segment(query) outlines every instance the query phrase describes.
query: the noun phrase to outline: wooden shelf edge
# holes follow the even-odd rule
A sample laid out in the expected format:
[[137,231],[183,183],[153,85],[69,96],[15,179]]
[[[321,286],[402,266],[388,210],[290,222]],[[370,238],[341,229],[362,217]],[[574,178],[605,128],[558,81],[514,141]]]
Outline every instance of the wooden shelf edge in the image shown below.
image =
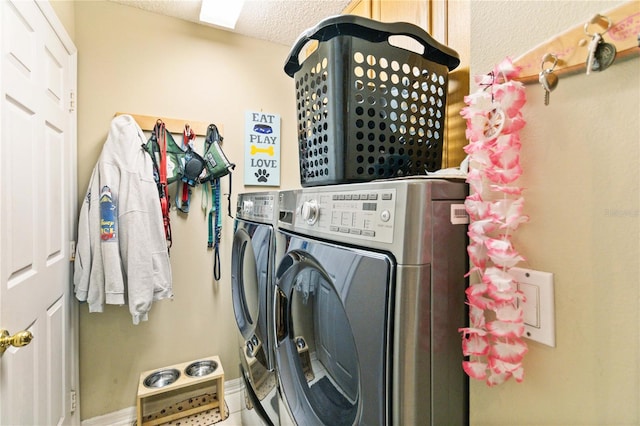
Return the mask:
[[[173,134],[182,134],[184,130],[185,124],[188,124],[197,136],[206,136],[208,125],[212,123],[184,119],[168,118],[162,117],[128,113],[124,112],[116,112],[114,116],[123,115],[131,115],[143,131],[152,131],[158,119],[160,119],[165,123],[166,129]],[[223,129],[221,124],[215,123],[220,133],[223,134]]]

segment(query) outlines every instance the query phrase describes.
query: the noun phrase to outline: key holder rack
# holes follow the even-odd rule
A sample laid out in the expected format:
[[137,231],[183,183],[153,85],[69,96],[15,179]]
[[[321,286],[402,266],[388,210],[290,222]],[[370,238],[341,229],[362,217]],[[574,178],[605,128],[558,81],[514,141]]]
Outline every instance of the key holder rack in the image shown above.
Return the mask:
[[640,1],[633,0],[594,16],[588,22],[579,24],[537,46],[514,60],[514,65],[522,68],[518,80],[525,84],[539,83],[540,65],[543,57],[548,54],[553,54],[558,58],[557,63],[553,71],[558,76],[575,74],[582,72],[586,72],[589,53],[589,44],[592,40],[593,35],[600,34],[605,42],[614,46],[617,51],[615,61],[632,58],[640,56]]

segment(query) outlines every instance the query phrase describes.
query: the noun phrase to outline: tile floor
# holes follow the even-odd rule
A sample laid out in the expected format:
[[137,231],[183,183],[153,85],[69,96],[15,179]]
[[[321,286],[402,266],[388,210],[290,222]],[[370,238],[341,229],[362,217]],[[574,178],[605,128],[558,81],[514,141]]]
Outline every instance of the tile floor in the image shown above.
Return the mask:
[[[237,412],[230,412],[229,416],[226,420],[216,423],[216,426],[218,425],[225,426],[239,426],[243,425],[241,418],[240,411],[235,411]],[[256,426],[258,425],[257,423]]]
[[255,410],[246,410],[244,414],[241,414],[241,410],[244,406],[244,393],[241,391],[226,395],[225,400],[229,410],[229,415],[226,420],[216,423],[215,426],[264,426],[265,424],[256,413]]
[[[226,420],[216,423],[215,426],[263,426],[264,422],[254,413],[256,412],[252,410],[245,414],[245,422],[242,421],[241,410],[244,405],[244,395],[242,389],[225,395],[225,400],[229,410],[229,416]],[[315,377],[310,383],[310,385],[314,383],[322,377],[326,375],[326,371],[324,367],[313,354],[311,357],[311,362]],[[250,416],[250,420],[246,419]]]
[[[243,395],[243,391],[237,391],[232,393],[225,395],[225,400],[227,404],[229,411],[229,415],[226,420],[217,423],[214,425],[227,426],[243,426],[240,411],[243,405],[243,400],[242,402]],[[256,426],[262,425],[260,423],[255,423]],[[252,425],[246,425],[249,426],[254,426]]]

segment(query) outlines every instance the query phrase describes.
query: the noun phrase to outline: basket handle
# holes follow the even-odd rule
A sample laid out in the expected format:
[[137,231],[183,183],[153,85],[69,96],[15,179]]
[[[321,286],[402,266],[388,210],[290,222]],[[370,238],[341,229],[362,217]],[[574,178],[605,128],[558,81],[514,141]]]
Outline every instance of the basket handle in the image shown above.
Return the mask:
[[450,71],[454,69],[461,63],[457,52],[433,39],[428,33],[421,28],[413,24],[401,22],[391,23],[385,23],[354,15],[340,15],[325,19],[312,28],[308,29],[298,37],[285,63],[284,70],[286,74],[292,77],[301,67],[299,55],[303,47],[311,40],[326,41],[339,35],[347,35],[367,40],[376,43],[386,41],[392,36],[407,36],[415,40],[425,48],[421,56],[426,59],[447,66]]

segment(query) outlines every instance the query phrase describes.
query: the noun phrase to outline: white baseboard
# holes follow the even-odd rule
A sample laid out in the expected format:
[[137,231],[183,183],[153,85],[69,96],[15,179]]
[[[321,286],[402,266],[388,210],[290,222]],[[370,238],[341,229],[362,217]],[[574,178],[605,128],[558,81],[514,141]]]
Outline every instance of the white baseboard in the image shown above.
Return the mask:
[[131,426],[136,419],[136,406],[130,407],[114,412],[80,421],[82,426],[104,426],[108,425],[115,426]]
[[[131,426],[136,420],[136,406],[122,409],[114,412],[84,420],[81,421],[81,426]],[[237,409],[235,400],[240,397],[243,389],[243,378],[233,379],[234,380],[225,381],[225,399],[231,413],[239,409],[239,405]]]

